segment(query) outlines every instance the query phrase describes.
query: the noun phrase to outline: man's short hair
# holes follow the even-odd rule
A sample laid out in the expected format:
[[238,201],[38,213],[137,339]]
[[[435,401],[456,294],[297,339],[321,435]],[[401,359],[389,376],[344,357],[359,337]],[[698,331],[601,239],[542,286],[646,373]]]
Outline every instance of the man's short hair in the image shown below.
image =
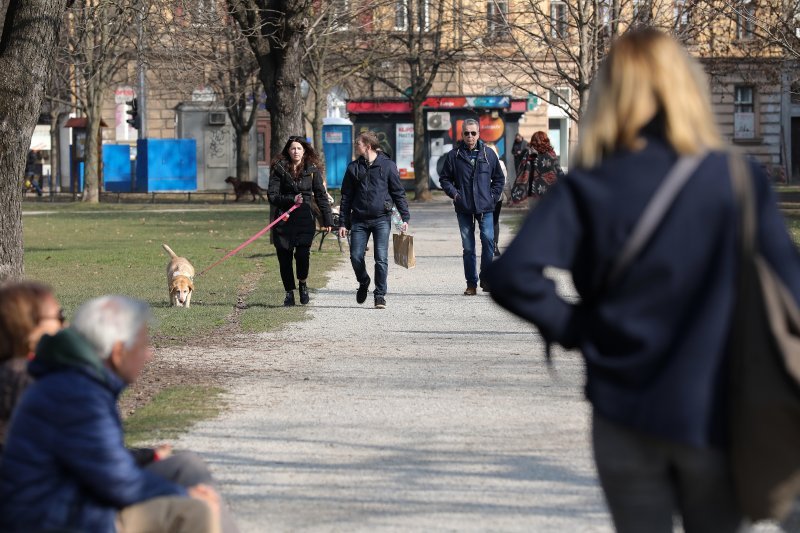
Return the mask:
[[136,341],[140,331],[151,319],[151,313],[148,303],[122,296],[114,295],[108,295],[85,302],[76,312],[70,326],[83,336],[95,349],[101,359],[107,359],[111,354],[114,344],[121,341],[129,349]]
[[473,125],[479,128],[479,121],[473,118],[467,118],[469,119],[465,119],[462,125],[462,132],[466,130],[467,127]]
[[361,142],[376,151],[380,150],[381,146],[378,137],[377,133],[373,131],[364,131],[359,134],[356,138],[356,140]]

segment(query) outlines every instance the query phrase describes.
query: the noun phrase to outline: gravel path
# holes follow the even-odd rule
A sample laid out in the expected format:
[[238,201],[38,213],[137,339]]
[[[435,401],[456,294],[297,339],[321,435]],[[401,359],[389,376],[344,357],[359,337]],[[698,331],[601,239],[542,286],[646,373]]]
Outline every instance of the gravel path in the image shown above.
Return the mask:
[[[210,463],[243,531],[611,531],[610,524],[596,481],[588,441],[588,409],[581,395],[583,368],[576,354],[556,352],[557,377],[552,378],[543,364],[541,339],[531,327],[497,307],[486,294],[465,298],[458,227],[451,206],[439,202],[411,208],[418,267],[409,271],[390,264],[387,310],[372,309],[371,296],[363,307],[355,303],[356,284],[348,260],[333,272],[328,285],[312,294],[312,319],[277,332],[233,338],[225,350],[213,353],[224,365],[241,370],[228,396],[230,409],[219,419],[200,423],[176,445],[200,452]],[[163,357],[198,357],[196,353],[168,350]]]

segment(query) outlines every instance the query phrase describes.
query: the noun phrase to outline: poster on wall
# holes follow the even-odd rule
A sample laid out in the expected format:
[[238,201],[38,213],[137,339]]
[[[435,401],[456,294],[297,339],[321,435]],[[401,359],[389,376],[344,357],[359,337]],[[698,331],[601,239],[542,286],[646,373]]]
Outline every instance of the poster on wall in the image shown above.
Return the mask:
[[414,153],[414,128],[413,123],[400,123],[396,125],[396,156],[395,160],[398,168],[401,179],[413,180],[415,176],[413,165]]

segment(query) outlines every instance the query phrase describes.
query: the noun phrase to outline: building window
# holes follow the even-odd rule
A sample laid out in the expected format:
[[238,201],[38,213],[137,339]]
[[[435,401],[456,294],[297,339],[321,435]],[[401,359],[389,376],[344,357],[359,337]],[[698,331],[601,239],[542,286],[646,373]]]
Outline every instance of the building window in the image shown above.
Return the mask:
[[551,31],[551,36],[559,38],[567,38],[567,4],[562,2],[553,2],[550,7]]
[[617,19],[616,15],[613,11],[613,8],[610,0],[599,0],[598,5],[598,24],[599,22],[598,34],[602,39],[609,40],[613,33],[612,25]]
[[421,8],[421,14],[422,16],[420,28],[425,31],[430,31],[430,8],[431,0],[420,0]]
[[560,107],[565,108],[567,107],[570,95],[570,88],[557,88],[549,90],[548,99],[548,103],[552,105]]
[[[418,0],[417,10],[413,15],[416,20],[415,29],[426,31],[430,30],[430,12],[431,0]],[[408,17],[409,1],[415,0],[397,0],[395,7],[395,18],[394,29],[398,31],[404,31],[408,29]]]
[[632,11],[633,19],[634,23],[645,24],[650,22],[652,9],[649,0],[633,0]]
[[502,38],[510,35],[510,28],[508,24],[508,2],[504,0],[489,0],[487,4],[487,35],[491,38]]
[[350,4],[349,0],[333,0],[330,6],[331,12],[331,16],[333,17],[332,26],[335,30],[344,30],[348,28],[348,24],[350,17]]
[[745,85],[739,85],[734,87],[734,139],[740,140],[755,139],[754,87]]
[[395,6],[395,30],[407,30],[408,3],[407,5],[408,0],[398,0]]
[[686,0],[675,0],[674,8],[675,26],[677,31],[684,31],[690,28],[690,6],[688,6]]
[[346,102],[348,95],[346,90],[339,86],[334,86],[327,95],[327,117],[340,118],[347,118]]
[[755,6],[752,0],[742,0],[736,4],[736,38],[740,40],[752,39],[754,35]]
[[257,133],[257,160],[262,163],[267,161],[266,152],[266,135],[262,130]]

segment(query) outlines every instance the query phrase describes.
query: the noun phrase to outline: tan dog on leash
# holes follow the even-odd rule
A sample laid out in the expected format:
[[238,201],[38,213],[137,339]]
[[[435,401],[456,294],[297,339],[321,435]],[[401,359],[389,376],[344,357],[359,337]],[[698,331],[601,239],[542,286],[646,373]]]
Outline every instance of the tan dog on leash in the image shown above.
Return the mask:
[[193,278],[195,274],[195,270],[191,263],[184,257],[177,256],[171,248],[167,244],[162,244],[163,249],[170,255],[170,261],[167,266],[167,281],[171,305],[174,306],[189,308],[194,285],[193,284]]

